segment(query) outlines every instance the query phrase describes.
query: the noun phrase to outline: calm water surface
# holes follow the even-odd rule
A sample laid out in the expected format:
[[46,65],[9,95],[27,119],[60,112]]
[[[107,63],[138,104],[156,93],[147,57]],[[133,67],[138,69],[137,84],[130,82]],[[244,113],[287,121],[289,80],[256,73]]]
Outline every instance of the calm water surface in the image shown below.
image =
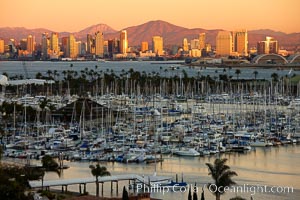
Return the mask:
[[[276,199],[284,199],[288,200],[293,199],[300,199],[300,145],[285,146],[266,148],[258,148],[250,152],[241,154],[237,153],[224,154],[220,156],[228,158],[228,164],[233,170],[237,172],[238,176],[234,178],[238,185],[259,186],[270,186],[293,187],[293,193],[278,193],[274,194],[268,193],[259,193],[254,195],[252,199],[260,199],[265,200]],[[166,156],[163,163],[156,164],[158,175],[163,175],[175,177],[177,173],[180,181],[182,172],[184,180],[191,184],[196,183],[200,190],[197,197],[200,199],[201,189],[202,186],[212,181],[208,175],[208,171],[205,163],[213,162],[216,156],[191,158],[185,158],[173,156]],[[113,175],[122,174],[129,174],[150,175],[154,173],[155,169],[155,164],[133,164],[111,163],[103,163]],[[96,163],[82,162],[67,162],[71,167],[63,172],[61,179],[67,179],[85,177],[92,177],[90,172],[89,165]],[[172,192],[166,194],[156,193],[151,196],[167,200],[182,199],[187,199],[188,193]],[[250,188],[248,193],[228,193],[221,199],[228,199],[237,195],[250,199],[252,191]],[[104,194],[110,197],[110,183],[104,183]],[[54,173],[47,173],[44,180],[58,179],[58,176]],[[90,194],[95,194],[95,184],[88,184],[87,189]],[[122,181],[119,185],[119,195],[121,195],[123,185],[128,185],[128,181]],[[214,198],[206,188],[205,193],[205,197],[209,200]],[[69,186],[69,190],[78,191],[78,185]],[[112,193],[115,195],[116,191]]]
[[[159,64],[162,62],[155,62],[145,61],[141,62],[133,61],[125,61],[99,62],[93,61],[71,62],[61,62],[39,61],[30,61],[26,62],[26,67],[28,74],[31,78],[35,77],[36,73],[40,72],[47,77],[47,71],[49,70],[61,72],[65,70],[75,70],[79,72],[86,68],[104,72],[113,70],[116,75],[120,74],[123,70],[127,71],[131,68],[137,71],[149,73],[154,72],[152,71],[158,72],[163,76],[167,76],[182,75],[183,68],[189,76],[197,76],[198,72],[202,75],[207,75],[219,77],[220,74],[226,73],[229,76],[236,78],[235,69],[227,69],[224,73],[222,68],[207,67],[207,68],[199,71],[200,68],[191,68],[178,64],[174,64],[174,61],[169,61],[168,64]],[[241,69],[241,74],[238,76],[241,78],[254,78],[254,71],[258,71],[257,79],[271,79],[271,74],[276,73],[281,76],[289,75],[290,69],[283,70],[271,69]],[[22,74],[25,75],[24,67],[21,61],[0,61],[0,73],[1,75],[4,71],[10,75],[18,75]],[[300,74],[300,71],[293,71],[291,74]],[[179,69],[170,69],[171,66],[179,67]],[[74,67],[70,68],[71,63]],[[97,64],[97,69],[94,68]],[[164,72],[166,68],[168,71]]]

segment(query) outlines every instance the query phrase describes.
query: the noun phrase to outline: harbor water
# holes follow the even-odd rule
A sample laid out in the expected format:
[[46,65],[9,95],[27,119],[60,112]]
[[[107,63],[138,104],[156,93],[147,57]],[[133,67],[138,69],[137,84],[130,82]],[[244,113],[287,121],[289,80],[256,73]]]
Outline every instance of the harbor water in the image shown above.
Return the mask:
[[[278,200],[295,200],[300,198],[300,145],[287,145],[285,146],[261,148],[257,147],[253,150],[245,153],[225,153],[220,155],[221,158],[228,158],[227,163],[233,170],[237,172],[238,176],[234,178],[238,186],[246,188],[245,191],[238,190],[238,192],[231,191],[225,194],[221,199],[228,199],[236,196],[240,196],[247,199],[253,198],[263,200],[271,199]],[[207,183],[213,182],[208,174],[208,170],[205,163],[212,163],[218,155],[203,157],[191,157],[191,158],[168,155],[164,157],[164,162],[155,164],[142,164],[130,163],[126,164],[114,162],[100,163],[108,168],[112,175],[125,174],[153,175],[156,169],[156,174],[175,178],[177,173],[180,182],[183,174],[183,180],[192,185],[196,184],[198,191],[198,198],[200,198],[202,189]],[[64,171],[60,178],[54,173],[48,172],[45,177],[45,180],[60,179],[67,179],[92,177],[89,167],[90,164],[97,164],[92,162],[67,162],[70,168]],[[171,190],[164,193],[161,191],[155,191],[150,196],[166,200],[181,199],[187,199],[188,192],[173,191]],[[115,185],[112,195],[110,189],[110,182],[104,184],[104,196],[116,196]],[[204,191],[206,200],[215,199],[215,198],[206,187]],[[119,184],[119,190],[118,195],[121,196],[123,186],[128,186],[128,181],[121,181]],[[91,194],[95,194],[95,184],[87,184],[87,191]],[[271,187],[278,188],[278,192],[265,191],[261,191],[255,188],[260,187],[266,187],[269,191]],[[69,190],[78,192],[78,185],[68,187]],[[290,187],[289,191],[283,191],[283,187]]]

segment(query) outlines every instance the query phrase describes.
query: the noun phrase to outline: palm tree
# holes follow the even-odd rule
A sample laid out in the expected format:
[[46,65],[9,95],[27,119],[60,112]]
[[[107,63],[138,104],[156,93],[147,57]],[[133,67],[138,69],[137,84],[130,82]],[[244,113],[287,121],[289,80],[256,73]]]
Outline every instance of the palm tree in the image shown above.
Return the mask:
[[240,73],[241,75],[241,70],[240,69],[236,69],[235,73],[237,76],[237,81],[239,78]]
[[229,166],[225,164],[227,160],[226,158],[220,159],[219,158],[214,161],[214,164],[208,163],[205,164],[207,165],[209,172],[209,176],[210,174],[214,181],[213,185],[212,183],[208,184],[208,187],[211,192],[216,196],[216,200],[220,200],[220,196],[224,194],[225,193],[224,188],[236,184],[232,179],[233,176],[237,176],[237,174],[235,171],[231,171]]
[[257,79],[258,72],[256,71],[254,71],[253,74],[254,74],[255,82],[255,90],[256,92]]
[[279,77],[277,73],[272,73],[271,76],[273,82],[278,82],[278,79]]
[[103,166],[101,166],[98,164],[95,165],[97,166],[91,165],[89,167],[91,170],[92,175],[96,177],[96,196],[99,196],[99,177],[108,176],[110,176],[111,175],[109,171],[107,171],[107,168]]

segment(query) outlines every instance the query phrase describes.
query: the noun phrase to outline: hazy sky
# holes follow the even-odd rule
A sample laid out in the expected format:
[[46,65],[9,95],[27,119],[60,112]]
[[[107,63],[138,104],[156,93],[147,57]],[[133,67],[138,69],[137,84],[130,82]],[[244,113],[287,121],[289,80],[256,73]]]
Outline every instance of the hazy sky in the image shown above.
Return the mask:
[[191,28],[219,29],[232,30],[240,28],[245,28],[249,30],[266,28],[289,33],[294,32],[300,32],[300,0],[0,0],[0,27],[16,27],[39,28],[47,28],[54,31],[66,31],[75,32],[83,29],[89,26],[101,23],[106,24],[117,30],[124,28],[141,24],[151,20],[164,20],[176,25]]

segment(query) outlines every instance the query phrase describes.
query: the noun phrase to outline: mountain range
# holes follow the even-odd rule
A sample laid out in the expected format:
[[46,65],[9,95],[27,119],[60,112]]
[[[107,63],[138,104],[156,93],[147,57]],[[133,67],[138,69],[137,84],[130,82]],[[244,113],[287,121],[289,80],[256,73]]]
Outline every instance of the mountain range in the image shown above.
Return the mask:
[[[218,31],[223,29],[208,30],[200,28],[195,28],[191,29],[179,26],[160,20],[155,21],[150,21],[140,25],[125,28],[122,30],[127,30],[128,40],[129,46],[135,46],[140,45],[142,41],[147,41],[151,45],[152,36],[158,35],[164,37],[164,45],[182,44],[183,37],[189,40],[198,38],[199,33],[206,33],[206,42],[215,45],[215,41]],[[265,40],[265,36],[271,36],[278,40],[280,47],[294,47],[300,44],[300,33],[293,33],[289,34],[268,29],[263,29],[259,30],[252,30],[248,31],[248,35],[249,47],[256,46],[257,41]],[[27,37],[30,33],[35,36],[37,42],[41,41],[41,34],[45,32],[51,33],[56,31],[43,28],[33,29],[29,29],[22,27],[0,27],[0,38],[7,40],[13,38],[17,41]],[[73,32],[77,40],[86,41],[86,34],[93,34],[97,31],[103,32],[105,40],[110,39],[119,38],[120,31],[118,31],[105,24],[98,24],[86,28],[78,32]],[[69,36],[70,32],[59,32],[59,37]]]

